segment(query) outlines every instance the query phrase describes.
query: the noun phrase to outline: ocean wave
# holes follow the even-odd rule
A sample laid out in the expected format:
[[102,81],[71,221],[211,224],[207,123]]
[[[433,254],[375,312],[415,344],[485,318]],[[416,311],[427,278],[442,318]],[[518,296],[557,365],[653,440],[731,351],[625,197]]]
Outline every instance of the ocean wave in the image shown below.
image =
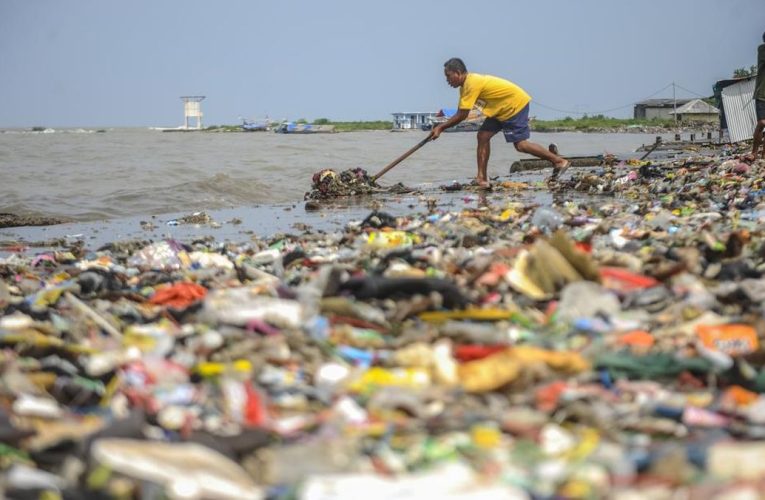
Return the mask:
[[209,210],[274,202],[273,192],[268,186],[254,178],[232,177],[221,172],[209,177],[168,186],[160,186],[135,189],[121,189],[108,194],[100,200],[103,205],[115,208],[123,216],[164,213],[195,210]]
[[264,204],[278,201],[274,194],[274,189],[254,178],[233,177],[223,173],[219,173],[202,179],[179,183],[174,185],[137,188],[120,188],[98,196],[86,193],[40,196],[24,199],[18,196],[6,196],[0,207],[0,212],[22,215],[43,215],[64,217],[79,221],[89,221],[150,214],[154,215],[166,213],[217,209]]

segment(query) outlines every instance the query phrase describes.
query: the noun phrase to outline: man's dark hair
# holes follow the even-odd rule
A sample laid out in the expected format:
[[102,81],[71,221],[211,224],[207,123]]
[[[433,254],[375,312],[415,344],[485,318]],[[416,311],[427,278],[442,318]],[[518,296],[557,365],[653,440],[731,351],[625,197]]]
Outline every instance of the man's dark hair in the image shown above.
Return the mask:
[[765,31],[763,34],[763,41],[765,44]]
[[467,73],[467,69],[465,63],[459,58],[451,58],[444,63],[444,68],[449,71],[451,71],[463,73]]

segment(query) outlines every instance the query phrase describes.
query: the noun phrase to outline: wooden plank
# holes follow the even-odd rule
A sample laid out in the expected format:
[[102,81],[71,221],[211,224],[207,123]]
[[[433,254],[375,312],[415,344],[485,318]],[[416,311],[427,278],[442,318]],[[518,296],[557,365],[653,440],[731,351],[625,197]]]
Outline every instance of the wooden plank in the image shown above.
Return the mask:
[[[538,159],[524,159],[513,162],[510,168],[510,173],[538,170],[548,168],[552,168],[552,163],[546,160]],[[571,167],[588,167],[597,166],[601,164],[603,160],[603,155],[598,155],[596,156],[570,157],[565,158],[571,162]]]

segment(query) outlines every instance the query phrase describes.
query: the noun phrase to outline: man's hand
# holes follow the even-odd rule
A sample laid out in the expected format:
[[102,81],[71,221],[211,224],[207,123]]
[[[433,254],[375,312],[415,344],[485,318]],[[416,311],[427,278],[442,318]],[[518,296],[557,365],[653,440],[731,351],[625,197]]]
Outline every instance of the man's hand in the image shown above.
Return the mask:
[[469,114],[469,109],[459,109],[454,115],[445,122],[439,124],[434,126],[430,134],[431,141],[437,139],[443,131],[458,124],[467,118]]
[[430,136],[431,140],[436,140],[440,135],[443,131],[444,129],[441,124],[434,126],[432,130],[431,131]]

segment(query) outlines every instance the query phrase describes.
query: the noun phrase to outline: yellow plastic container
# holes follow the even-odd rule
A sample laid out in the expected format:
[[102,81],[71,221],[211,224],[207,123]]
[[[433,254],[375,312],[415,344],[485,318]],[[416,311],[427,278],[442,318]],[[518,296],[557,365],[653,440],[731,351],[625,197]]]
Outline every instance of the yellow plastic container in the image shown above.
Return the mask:
[[377,231],[369,233],[367,240],[367,245],[376,248],[395,248],[411,246],[420,242],[420,239],[418,235],[402,231]]
[[242,358],[231,363],[207,362],[199,363],[196,367],[196,372],[205,377],[219,376],[226,372],[250,373],[253,368],[252,363],[248,360]]
[[496,448],[501,444],[502,438],[502,434],[496,425],[492,425],[488,423],[474,425],[470,431],[473,444],[477,447],[483,449],[491,449]]
[[418,368],[406,368],[386,369],[378,367],[373,367],[366,371],[349,385],[349,389],[353,392],[365,392],[373,389],[377,387],[402,387],[416,389],[423,389],[431,386],[431,379],[429,370]]

